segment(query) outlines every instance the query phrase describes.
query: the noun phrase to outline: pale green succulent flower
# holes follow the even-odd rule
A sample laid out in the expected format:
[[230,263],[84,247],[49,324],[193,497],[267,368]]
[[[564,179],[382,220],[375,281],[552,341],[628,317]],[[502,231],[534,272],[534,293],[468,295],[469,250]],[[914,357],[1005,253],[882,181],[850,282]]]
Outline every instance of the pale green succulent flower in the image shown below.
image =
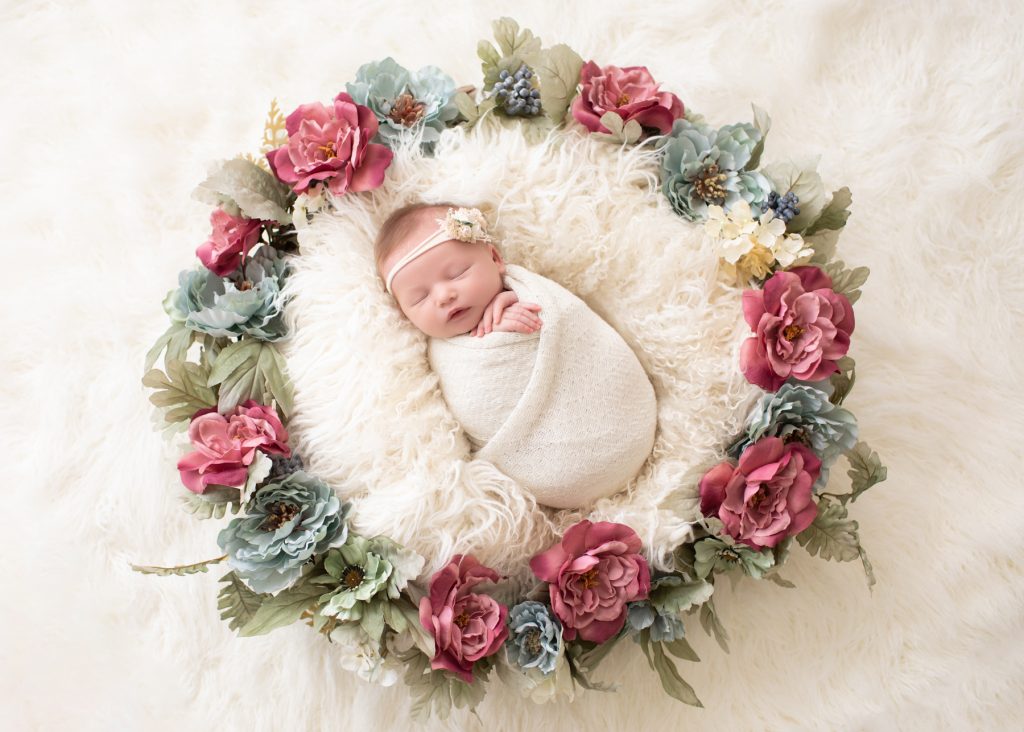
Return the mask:
[[677,213],[690,221],[702,221],[707,219],[707,205],[719,205],[726,210],[742,199],[753,207],[759,207],[772,189],[772,183],[760,172],[744,170],[763,134],[754,125],[743,123],[724,126],[716,130],[704,124],[695,123],[684,118],[676,120],[663,145],[662,170],[662,189]]
[[[324,561],[324,569],[335,582],[333,589],[320,597],[319,602],[322,615],[350,621],[361,620],[367,604],[379,599],[398,599],[405,586],[421,572],[425,559],[382,535],[371,539],[351,534],[345,544],[328,552]],[[318,583],[326,584],[327,577],[318,579]]]
[[456,91],[455,81],[437,66],[427,65],[416,71],[406,69],[389,56],[382,60],[364,64],[357,70],[355,82],[346,83],[346,89],[355,102],[370,107],[379,123],[378,134],[375,140],[394,148],[395,142],[413,128],[422,127],[422,144],[425,152],[432,153],[441,133],[459,114],[454,99]]

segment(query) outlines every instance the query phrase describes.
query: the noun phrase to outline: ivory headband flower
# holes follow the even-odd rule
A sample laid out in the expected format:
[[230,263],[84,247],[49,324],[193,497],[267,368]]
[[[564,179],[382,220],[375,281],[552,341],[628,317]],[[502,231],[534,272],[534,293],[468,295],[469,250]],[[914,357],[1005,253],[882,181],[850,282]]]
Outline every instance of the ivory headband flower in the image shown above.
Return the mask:
[[391,269],[386,278],[387,293],[392,294],[391,283],[398,272],[411,261],[436,246],[453,239],[469,242],[474,241],[491,242],[492,238],[486,232],[486,218],[478,208],[449,208],[445,217],[435,219],[439,227],[434,232],[400,259]]

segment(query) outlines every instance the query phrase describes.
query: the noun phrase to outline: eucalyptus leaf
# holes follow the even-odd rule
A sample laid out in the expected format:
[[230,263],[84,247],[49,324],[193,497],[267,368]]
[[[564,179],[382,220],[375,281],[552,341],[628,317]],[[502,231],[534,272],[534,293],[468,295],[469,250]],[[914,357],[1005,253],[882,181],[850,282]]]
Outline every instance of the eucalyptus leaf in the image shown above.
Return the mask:
[[226,555],[216,558],[186,565],[181,565],[168,567],[158,566],[129,564],[134,571],[144,574],[151,574],[161,576],[167,576],[172,575],[181,576],[207,572],[210,566],[222,562],[226,557]]
[[209,204],[221,206],[229,213],[252,219],[271,220],[283,224],[292,224],[292,218],[288,211],[290,207],[290,190],[274,176],[251,161],[243,158],[237,158],[218,162],[211,165],[206,180],[195,189],[193,195],[196,199]]
[[648,631],[644,630],[640,635],[640,643],[651,668],[657,672],[663,688],[670,696],[686,704],[699,707],[703,706],[692,687],[681,678],[673,662],[666,655],[661,643],[650,641]]
[[789,589],[795,589],[796,585],[790,581],[786,580],[776,573],[773,572],[765,575],[765,577],[780,586]]
[[664,648],[670,653],[680,659],[695,662],[699,662],[700,658],[685,638],[678,638],[670,642],[663,642]]
[[761,134],[761,138],[756,144],[747,163],[743,169],[748,171],[756,169],[759,164],[764,149],[766,138],[771,126],[771,121],[769,116],[765,110],[757,106],[752,104],[754,119],[754,124],[756,128]]
[[700,622],[702,627],[708,635],[713,635],[719,646],[727,653],[729,653],[728,643],[729,639],[728,634],[719,619],[715,610],[713,600],[709,599],[705,604],[701,605],[700,610]]
[[852,502],[869,488],[887,479],[887,469],[881,464],[879,456],[865,442],[859,442],[845,455],[851,466],[848,474],[851,479],[851,493],[840,498],[845,505],[846,501],[841,499],[845,498]]
[[851,561],[860,557],[860,547],[858,533],[858,525],[856,521],[847,519],[847,509],[842,503],[823,499],[819,504],[819,512],[811,525],[795,538],[812,556],[817,555],[827,560],[844,561]]
[[322,593],[322,588],[312,583],[303,583],[272,596],[267,597],[253,616],[241,629],[239,634],[244,637],[249,637],[268,633],[275,629],[289,625],[298,620],[305,611],[312,608]]
[[540,83],[540,95],[541,107],[545,114],[556,123],[561,123],[564,119],[571,102],[576,95],[583,59],[566,44],[557,44],[541,53],[535,69]]
[[220,582],[225,583],[218,594],[218,608],[221,612],[220,616],[223,620],[227,620],[230,630],[237,630],[251,621],[258,609],[268,596],[255,593],[244,584],[232,571],[221,577]]
[[849,207],[852,202],[852,196],[849,188],[843,187],[833,193],[829,202],[824,208],[818,218],[804,230],[805,237],[824,230],[840,230],[845,226],[850,214]]
[[214,407],[217,403],[216,395],[207,384],[207,371],[201,365],[173,359],[166,359],[165,367],[166,374],[158,369],[152,369],[145,374],[142,380],[143,385],[156,391],[148,397],[153,404],[165,410],[164,417],[168,423],[188,420],[190,416],[200,409]]

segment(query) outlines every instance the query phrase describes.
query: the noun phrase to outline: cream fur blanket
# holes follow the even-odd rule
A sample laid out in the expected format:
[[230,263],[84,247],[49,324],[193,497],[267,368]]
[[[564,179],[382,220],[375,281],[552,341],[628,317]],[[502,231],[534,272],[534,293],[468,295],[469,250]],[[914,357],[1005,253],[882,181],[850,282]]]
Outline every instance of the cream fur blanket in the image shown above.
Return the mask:
[[[701,664],[679,664],[707,707],[693,710],[667,698],[635,648],[616,648],[600,678],[622,683],[618,694],[582,693],[571,706],[537,707],[494,689],[478,712],[430,729],[990,730],[1019,728],[1024,699],[1024,509],[1022,435],[1024,160],[1021,5],[1015,2],[787,3],[622,2],[415,3],[402,0],[345,7],[240,2],[118,3],[7,2],[0,7],[6,174],[0,178],[5,217],[0,403],[6,460],[0,690],[6,730],[147,730],[409,729],[405,690],[373,688],[341,668],[336,649],[299,625],[258,639],[237,640],[216,615],[217,572],[180,579],[133,575],[126,562],[183,563],[216,556],[217,522],[197,522],[179,509],[175,450],[154,430],[140,380],[144,353],[167,323],[160,302],[209,230],[209,208],[188,198],[211,160],[257,149],[268,101],[276,95],[286,113],[302,102],[329,99],[364,61],[391,55],[409,67],[436,63],[464,84],[480,78],[476,47],[494,17],[511,12],[549,44],[564,42],[598,63],[641,64],[716,125],[749,118],[752,100],[774,117],[764,160],[819,153],[825,182],[852,188],[855,208],[839,249],[848,263],[872,267],[852,343],[859,376],[850,402],[866,439],[886,460],[890,477],[853,506],[880,584],[869,594],[858,565],[825,563],[795,549],[784,574],[797,590],[757,582],[718,586],[715,601],[732,639],[729,656],[688,623]],[[663,472],[642,473],[629,501],[601,504],[598,515],[636,525],[646,545],[665,544],[686,527],[658,520],[673,487],[693,485],[686,468],[711,461],[745,406],[747,392],[719,380],[736,367],[732,350],[742,337],[737,294],[714,286],[712,263],[676,219],[651,205],[641,167],[600,144],[565,153],[528,150],[511,135],[464,148],[449,178],[430,168],[402,196],[428,191],[503,203],[503,226],[535,236],[568,227],[554,249],[520,246],[509,257],[568,287],[620,332],[651,375],[662,424],[653,452]],[[455,545],[436,525],[484,505],[488,491],[406,532],[385,511],[414,516],[421,491],[441,501],[466,475],[468,448],[429,375],[424,343],[375,290],[365,241],[385,209],[333,223],[335,241],[310,247],[302,316],[315,329],[293,360],[309,418],[306,444],[341,484],[351,472],[374,477],[359,486],[362,527],[385,529],[438,555]],[[468,543],[521,524],[537,509],[515,496],[491,525],[454,537]],[[389,380],[346,381],[381,366],[367,344],[387,332]],[[663,265],[685,273],[662,290],[646,274]],[[539,545],[559,530],[539,511]],[[617,206],[596,219],[596,206],[613,189]],[[692,365],[688,383],[668,378],[682,361]],[[598,243],[590,250],[574,244],[581,230]],[[511,557],[528,548],[515,544],[489,553]],[[693,458],[669,462],[693,438]],[[342,347],[353,352],[352,368],[340,369]],[[387,407],[371,431],[361,419]]]
[[428,362],[439,378],[445,400],[475,446],[474,459],[490,462],[546,506],[557,508],[584,507],[623,488],[633,478],[651,453],[656,425],[656,403],[653,388],[635,355],[621,337],[581,300],[555,282],[511,263],[503,280],[521,301],[542,305],[543,327],[536,333],[492,332],[481,338],[464,335],[448,339],[429,338]]

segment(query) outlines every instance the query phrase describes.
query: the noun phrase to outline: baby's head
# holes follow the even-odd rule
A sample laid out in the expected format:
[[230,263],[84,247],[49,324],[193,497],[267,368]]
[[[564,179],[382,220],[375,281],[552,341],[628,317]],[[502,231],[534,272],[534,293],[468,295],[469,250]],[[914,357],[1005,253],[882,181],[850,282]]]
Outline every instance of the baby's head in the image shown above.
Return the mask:
[[[384,281],[391,275],[390,290],[400,309],[413,324],[428,336],[444,338],[467,333],[480,321],[484,309],[504,288],[502,277],[506,267],[499,252],[488,240],[463,241],[453,237],[437,219],[446,220],[449,210],[459,210],[459,205],[450,203],[428,204],[420,203],[402,207],[391,214],[381,227],[375,243],[376,268]],[[428,240],[439,242],[402,264],[404,258]]]

